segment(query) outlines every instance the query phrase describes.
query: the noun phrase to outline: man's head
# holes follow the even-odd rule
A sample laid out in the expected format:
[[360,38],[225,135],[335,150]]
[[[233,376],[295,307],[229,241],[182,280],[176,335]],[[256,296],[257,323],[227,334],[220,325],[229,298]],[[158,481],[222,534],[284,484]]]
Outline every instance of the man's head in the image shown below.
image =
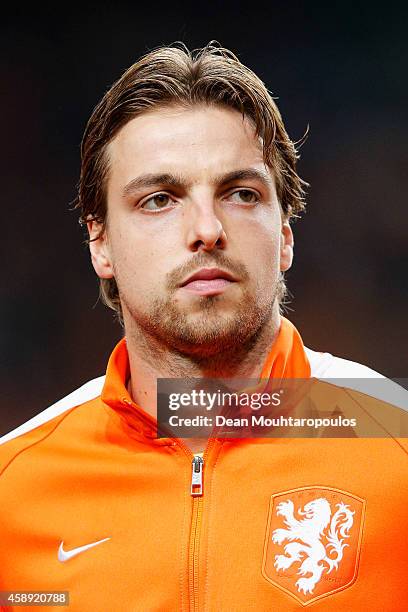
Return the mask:
[[[265,324],[282,297],[282,273],[291,266],[292,236],[288,221],[303,209],[303,183],[296,173],[296,150],[286,133],[277,107],[261,81],[228,51],[210,46],[194,55],[183,48],[162,48],[147,55],[131,67],[107,93],[96,108],[87,126],[82,145],[82,164],[78,203],[82,221],[88,223],[93,263],[101,281],[101,291],[105,301],[129,322],[134,321],[139,327],[182,351],[192,352],[199,344],[201,353],[228,347],[235,341],[245,341]],[[224,281],[197,279],[185,284],[191,275],[201,270],[204,277],[211,267],[231,275]]]

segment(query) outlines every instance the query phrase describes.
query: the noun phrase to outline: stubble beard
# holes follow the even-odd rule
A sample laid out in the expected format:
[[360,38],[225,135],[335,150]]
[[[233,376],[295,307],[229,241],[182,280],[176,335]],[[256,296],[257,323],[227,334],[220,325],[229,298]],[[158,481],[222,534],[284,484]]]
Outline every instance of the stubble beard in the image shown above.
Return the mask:
[[200,297],[193,314],[181,310],[173,299],[155,298],[148,312],[142,313],[126,305],[136,336],[150,336],[155,344],[191,358],[195,361],[205,360],[228,353],[234,355],[235,359],[251,350],[259,341],[272,318],[277,292],[276,286],[268,299],[248,290],[244,290],[235,312],[223,313],[221,305],[222,296]]
[[[126,333],[130,341],[153,366],[166,363],[167,370],[182,371],[187,362],[206,372],[230,372],[245,367],[245,363],[260,359],[269,348],[277,329],[279,314],[280,279],[272,280],[267,285],[251,282],[249,271],[243,263],[226,256],[221,249],[210,254],[199,252],[191,260],[168,273],[165,280],[163,297],[152,296],[149,307],[143,310],[136,308],[126,296],[122,294],[119,281],[118,286],[123,311]],[[174,298],[183,281],[202,267],[212,267],[215,265],[235,275],[240,287],[239,295],[230,302],[224,294],[197,297],[188,309]]]

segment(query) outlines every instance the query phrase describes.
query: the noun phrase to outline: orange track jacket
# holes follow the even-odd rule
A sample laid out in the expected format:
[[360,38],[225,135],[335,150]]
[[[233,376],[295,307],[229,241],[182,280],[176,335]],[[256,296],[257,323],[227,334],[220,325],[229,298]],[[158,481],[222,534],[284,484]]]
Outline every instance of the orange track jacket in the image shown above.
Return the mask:
[[[155,439],[155,420],[133,403],[126,389],[129,367],[125,338],[112,352],[105,379],[93,381],[2,439],[0,447],[0,591],[70,591],[70,612],[83,611],[255,611],[334,610],[344,612],[366,610],[395,612],[408,610],[407,551],[407,466],[403,440],[387,437],[380,439],[210,439],[204,453],[204,465],[179,439]],[[366,367],[306,349],[294,327],[283,318],[280,333],[263,368],[262,377],[313,377],[317,375],[376,376]],[[202,495],[191,495],[192,469],[199,480],[202,476]]]

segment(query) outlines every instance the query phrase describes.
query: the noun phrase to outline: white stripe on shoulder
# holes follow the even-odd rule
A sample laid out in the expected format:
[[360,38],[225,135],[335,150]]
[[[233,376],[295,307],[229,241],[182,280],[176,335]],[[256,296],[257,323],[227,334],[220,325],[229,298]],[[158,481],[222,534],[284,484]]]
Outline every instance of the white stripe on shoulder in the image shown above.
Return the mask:
[[323,353],[317,352],[305,347],[306,354],[308,358],[311,368],[311,376],[318,378],[385,378],[384,376],[364,365],[348,360],[342,358],[336,357],[329,353]]
[[372,397],[376,398],[408,411],[408,391],[403,387],[370,368],[356,362],[333,356],[331,353],[320,353],[305,347],[305,351],[311,367],[311,377],[325,380],[328,382],[336,383],[333,379],[339,379],[339,386],[360,392]]
[[30,431],[52,419],[77,406],[98,397],[101,393],[104,384],[105,376],[101,376],[86,383],[48,408],[38,414],[12,431],[6,434],[0,438],[0,445]]

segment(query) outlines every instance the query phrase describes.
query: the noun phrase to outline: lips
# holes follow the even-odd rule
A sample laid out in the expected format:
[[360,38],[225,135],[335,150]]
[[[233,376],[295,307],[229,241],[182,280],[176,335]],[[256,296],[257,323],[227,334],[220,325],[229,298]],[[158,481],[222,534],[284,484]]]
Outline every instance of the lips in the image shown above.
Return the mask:
[[186,279],[182,282],[181,287],[201,295],[214,295],[223,291],[227,287],[236,281],[236,278],[228,272],[217,268],[203,268]]
[[220,269],[216,268],[203,268],[186,279],[181,285],[182,287],[185,286],[193,281],[200,280],[206,281],[220,278],[221,279],[225,279],[229,281],[233,281],[237,280],[229,273]]

